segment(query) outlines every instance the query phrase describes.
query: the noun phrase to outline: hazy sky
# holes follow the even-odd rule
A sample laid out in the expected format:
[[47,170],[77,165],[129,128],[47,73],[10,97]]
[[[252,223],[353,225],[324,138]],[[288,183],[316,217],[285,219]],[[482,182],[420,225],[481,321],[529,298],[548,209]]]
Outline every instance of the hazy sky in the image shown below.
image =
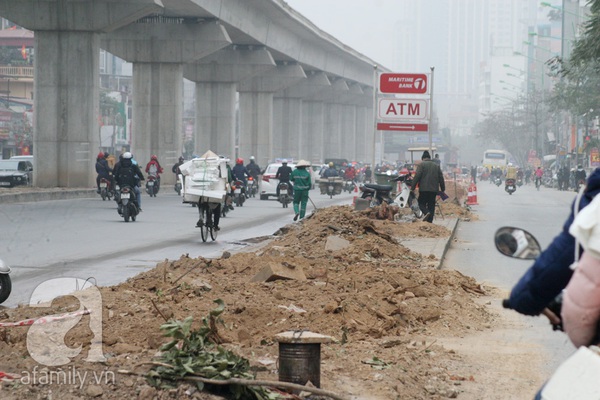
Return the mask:
[[394,22],[398,20],[398,0],[285,0],[288,5],[310,20],[321,29],[355,50],[369,57],[383,66],[393,69],[393,48]]

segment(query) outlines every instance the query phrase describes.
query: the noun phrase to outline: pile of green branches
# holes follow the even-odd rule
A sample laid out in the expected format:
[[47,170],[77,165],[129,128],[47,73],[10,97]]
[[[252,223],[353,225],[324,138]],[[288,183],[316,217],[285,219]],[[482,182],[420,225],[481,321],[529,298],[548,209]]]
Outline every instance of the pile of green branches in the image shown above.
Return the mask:
[[243,399],[272,400],[281,398],[279,394],[275,393],[264,387],[235,384],[221,385],[212,385],[207,381],[253,380],[254,376],[250,373],[250,365],[248,360],[235,354],[218,345],[222,342],[217,331],[217,323],[223,323],[219,317],[225,307],[223,301],[219,299],[214,301],[218,306],[203,318],[199,329],[192,330],[193,317],[188,317],[183,321],[173,320],[166,323],[161,326],[164,336],[173,338],[170,342],[161,347],[162,352],[159,360],[147,376],[148,382],[155,387],[164,388],[173,388],[182,380],[195,382],[199,390],[205,390],[218,393],[233,399]]

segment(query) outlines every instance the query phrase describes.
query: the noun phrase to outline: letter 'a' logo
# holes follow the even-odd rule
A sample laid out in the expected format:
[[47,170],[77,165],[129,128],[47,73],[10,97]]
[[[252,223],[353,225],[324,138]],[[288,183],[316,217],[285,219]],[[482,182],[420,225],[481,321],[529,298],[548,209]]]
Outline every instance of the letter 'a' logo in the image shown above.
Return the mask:
[[57,366],[67,364],[83,350],[81,345],[75,348],[68,347],[65,342],[65,338],[68,332],[81,321],[83,315],[89,313],[89,327],[93,335],[86,361],[91,362],[101,362],[106,361],[102,347],[102,299],[99,289],[86,280],[75,278],[58,278],[45,281],[38,285],[30,297],[30,307],[47,307],[49,302],[61,296],[72,296],[79,300],[79,307],[77,311],[65,314],[48,316],[37,319],[30,327],[27,334],[27,348],[31,357],[39,363],[48,366]]

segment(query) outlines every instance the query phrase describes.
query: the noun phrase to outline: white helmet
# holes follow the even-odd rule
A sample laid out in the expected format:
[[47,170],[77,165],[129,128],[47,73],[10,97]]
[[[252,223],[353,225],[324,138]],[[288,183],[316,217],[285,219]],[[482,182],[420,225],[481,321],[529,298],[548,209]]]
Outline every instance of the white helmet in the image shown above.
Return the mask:
[[126,152],[123,154],[123,158],[126,159],[132,159],[132,157],[133,157],[131,152]]
[[256,158],[254,156],[250,156],[250,160],[254,160]]
[[288,162],[288,160],[287,159],[283,159],[282,162],[282,164],[287,164]]

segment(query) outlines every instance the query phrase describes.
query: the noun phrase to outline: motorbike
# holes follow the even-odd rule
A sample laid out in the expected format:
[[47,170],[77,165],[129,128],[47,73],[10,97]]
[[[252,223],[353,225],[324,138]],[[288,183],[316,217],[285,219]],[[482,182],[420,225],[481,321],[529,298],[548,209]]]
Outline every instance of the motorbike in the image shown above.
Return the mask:
[[346,191],[348,191],[348,193],[351,193],[355,190],[356,186],[355,182],[351,180],[347,180],[344,184],[343,190]]
[[181,196],[182,186],[181,180],[180,180],[179,176],[178,176],[175,183],[174,188],[175,192],[180,196]]
[[289,183],[287,182],[279,182],[278,186],[279,190],[279,194],[278,201],[282,204],[283,208],[287,208],[290,202],[292,202],[292,199],[289,192]]
[[133,188],[126,185],[121,187],[119,191],[118,212],[123,218],[125,222],[129,222],[130,218],[134,223],[139,212],[136,199],[136,194]]
[[516,191],[516,186],[515,179],[510,178],[505,180],[505,191],[511,195]]
[[11,293],[12,289],[12,284],[11,279],[9,275],[11,271],[10,267],[0,259],[0,303],[2,303],[7,300],[7,299]]
[[389,204],[393,204],[393,199],[391,198],[392,186],[390,185],[364,184],[360,187],[361,195],[361,199],[366,199],[370,201],[370,207],[378,206],[385,202]]
[[110,200],[113,196],[114,195],[113,191],[111,187],[111,182],[110,180],[105,178],[101,178],[100,183],[100,194],[103,201],[108,200],[106,199]]
[[516,183],[518,187],[521,187],[523,184],[523,179],[520,177],[518,177]]
[[501,185],[502,181],[500,177],[496,176],[494,179],[494,183],[499,187]]
[[156,176],[152,175],[148,175],[148,178],[146,182],[146,191],[150,197],[156,197],[157,194],[159,190],[160,184],[160,179]]
[[400,189],[397,194],[393,201],[397,205],[402,208],[407,207],[411,208],[415,217],[419,218],[423,218],[423,213],[419,207],[418,203],[414,194],[411,190],[412,182],[412,176],[409,174],[402,174],[393,180],[400,182]]
[[344,182],[341,177],[327,177],[319,180],[319,186],[321,194],[328,195],[331,199],[335,195],[341,194],[343,189]]
[[246,192],[248,197],[255,197],[257,192],[258,192],[258,188],[257,183],[251,175],[250,177],[248,177]]
[[246,190],[245,190],[243,181],[240,180],[236,180],[232,183],[233,201],[237,207],[241,207],[244,203],[246,198]]
[[540,177],[536,177],[535,180],[535,186],[538,191],[540,190],[540,187],[542,183],[542,178]]

